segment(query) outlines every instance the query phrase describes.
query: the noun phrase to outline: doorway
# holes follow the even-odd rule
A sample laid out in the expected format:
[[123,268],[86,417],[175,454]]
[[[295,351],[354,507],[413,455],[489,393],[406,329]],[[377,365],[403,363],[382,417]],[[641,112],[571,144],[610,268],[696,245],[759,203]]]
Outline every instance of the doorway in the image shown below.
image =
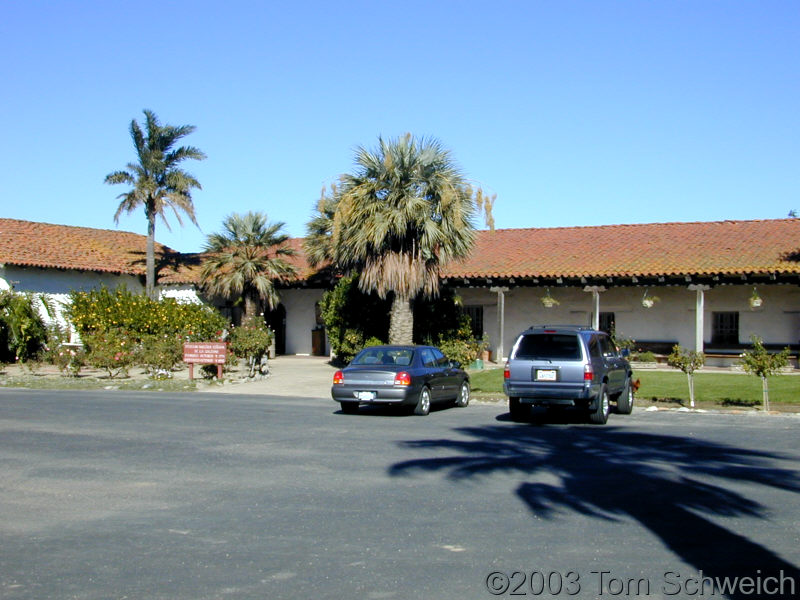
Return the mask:
[[265,318],[266,323],[275,334],[275,349],[276,355],[282,355],[286,353],[286,308],[280,303],[275,309],[266,313]]

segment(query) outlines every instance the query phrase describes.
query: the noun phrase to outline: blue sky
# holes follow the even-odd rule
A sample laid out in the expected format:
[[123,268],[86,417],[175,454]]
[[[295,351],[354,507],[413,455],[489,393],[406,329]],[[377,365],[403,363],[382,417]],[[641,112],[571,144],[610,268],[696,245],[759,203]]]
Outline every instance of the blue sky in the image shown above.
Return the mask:
[[197,131],[185,140],[208,154],[207,160],[185,164],[204,186],[193,197],[201,230],[170,217],[172,233],[159,221],[156,238],[179,251],[196,251],[229,213],[261,210],[293,236],[302,236],[322,188],[353,167],[353,150],[359,145],[374,147],[378,136],[395,137],[406,132],[436,137],[450,150],[468,178],[497,196],[495,215],[497,228],[735,219],[781,218],[800,205],[800,1],[493,1],[229,2],[181,1],[98,2],[21,0],[0,5],[0,216],[146,233],[143,211],[112,221],[123,186],[105,186],[103,178],[135,158],[127,127],[132,119],[143,120],[142,109],[153,109],[164,123],[196,125]]

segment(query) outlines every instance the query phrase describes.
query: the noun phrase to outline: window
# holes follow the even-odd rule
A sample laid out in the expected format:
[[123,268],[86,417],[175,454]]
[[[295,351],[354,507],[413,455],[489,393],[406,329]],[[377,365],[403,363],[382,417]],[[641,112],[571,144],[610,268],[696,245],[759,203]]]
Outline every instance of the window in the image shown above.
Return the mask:
[[609,334],[613,333],[615,326],[615,314],[612,312],[600,312],[599,319],[599,329]]
[[475,339],[482,339],[484,331],[483,318],[483,306],[465,306],[464,309],[465,314],[470,318],[472,334]]
[[719,344],[739,344],[739,312],[712,312],[712,343]]
[[514,352],[513,358],[526,359],[548,359],[577,360],[581,359],[581,353],[577,335],[571,334],[530,334],[524,336],[520,339]]
[[436,368],[436,358],[432,350],[428,348],[421,349],[421,359],[425,367],[430,368]]
[[600,344],[597,335],[592,335],[589,344],[589,353],[591,357],[595,359],[602,359],[602,353],[600,348]]
[[441,352],[436,348],[432,349],[433,355],[436,361],[436,365],[439,367],[445,367],[449,366],[449,362],[442,352]]

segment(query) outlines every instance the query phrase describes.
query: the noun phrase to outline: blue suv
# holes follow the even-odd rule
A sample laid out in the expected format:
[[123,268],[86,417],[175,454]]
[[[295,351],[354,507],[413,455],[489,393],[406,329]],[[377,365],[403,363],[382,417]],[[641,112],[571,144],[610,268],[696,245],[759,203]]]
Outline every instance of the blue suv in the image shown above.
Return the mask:
[[589,421],[596,424],[605,424],[610,410],[610,401],[616,402],[617,413],[628,414],[632,411],[634,399],[634,387],[630,365],[605,332],[586,327],[572,326],[535,326],[521,333],[513,345],[504,373],[504,391],[509,400],[509,410],[513,420],[522,421],[529,417],[531,406],[566,406],[577,407],[586,411]]

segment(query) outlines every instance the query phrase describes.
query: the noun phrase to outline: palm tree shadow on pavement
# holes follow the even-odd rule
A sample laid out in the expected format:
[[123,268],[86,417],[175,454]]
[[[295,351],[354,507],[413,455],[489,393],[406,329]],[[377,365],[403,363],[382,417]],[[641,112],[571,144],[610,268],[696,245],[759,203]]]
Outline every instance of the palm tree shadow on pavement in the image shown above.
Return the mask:
[[[390,475],[401,476],[417,470],[444,472],[448,478],[458,480],[498,472],[516,472],[531,477],[514,491],[534,515],[548,519],[556,510],[565,509],[602,520],[622,516],[634,519],[659,538],[678,558],[702,571],[705,577],[720,579],[779,576],[793,580],[795,587],[800,585],[800,569],[766,547],[714,522],[706,516],[767,518],[767,508],[724,485],[729,482],[746,482],[800,494],[800,474],[793,465],[794,457],[718,444],[692,438],[650,434],[611,427],[606,428],[490,425],[485,427],[457,428],[458,439],[437,439],[402,442],[405,447],[453,451],[450,455],[399,462],[390,467]],[[727,593],[727,598],[781,597],[774,594],[759,595],[736,589]],[[536,481],[544,475],[549,482],[555,474],[560,480],[560,486]]]

